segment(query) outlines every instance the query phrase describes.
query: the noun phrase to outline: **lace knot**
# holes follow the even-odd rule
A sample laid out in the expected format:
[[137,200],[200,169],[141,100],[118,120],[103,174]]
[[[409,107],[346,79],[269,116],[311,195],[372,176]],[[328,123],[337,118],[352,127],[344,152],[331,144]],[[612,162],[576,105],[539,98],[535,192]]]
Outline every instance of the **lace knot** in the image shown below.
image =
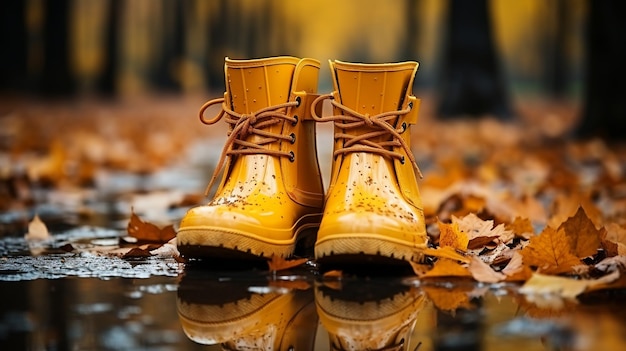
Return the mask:
[[257,122],[258,120],[257,115],[253,112],[254,113],[247,114],[243,114],[239,120],[237,124],[241,124],[241,136],[244,137],[250,134],[251,130]]
[[370,115],[371,114],[367,113],[363,115],[363,119],[368,127],[373,127],[374,125],[374,121]]

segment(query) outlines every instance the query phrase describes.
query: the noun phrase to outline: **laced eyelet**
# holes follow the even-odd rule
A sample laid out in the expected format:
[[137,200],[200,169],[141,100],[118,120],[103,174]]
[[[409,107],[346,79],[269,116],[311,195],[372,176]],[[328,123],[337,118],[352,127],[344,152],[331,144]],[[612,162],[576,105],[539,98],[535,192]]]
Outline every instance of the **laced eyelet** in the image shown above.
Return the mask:
[[301,98],[300,96],[296,96],[295,100],[296,102],[296,107],[299,107],[301,103]]
[[413,102],[409,102],[408,106],[410,110],[411,109],[413,108]]
[[295,115],[292,117],[296,120],[293,122],[292,121],[292,126],[296,126],[299,120],[299,117],[296,115]]
[[400,163],[403,164],[405,164],[405,158],[403,155],[400,159]]
[[407,126],[406,122],[403,122],[401,126],[402,130],[401,129],[400,133],[404,133],[407,129]]
[[291,133],[290,135],[291,139],[290,141],[292,145],[293,144],[296,142],[296,137],[295,133]]
[[294,162],[295,160],[295,155],[293,151],[290,151],[289,153],[290,155],[289,160],[290,162]]

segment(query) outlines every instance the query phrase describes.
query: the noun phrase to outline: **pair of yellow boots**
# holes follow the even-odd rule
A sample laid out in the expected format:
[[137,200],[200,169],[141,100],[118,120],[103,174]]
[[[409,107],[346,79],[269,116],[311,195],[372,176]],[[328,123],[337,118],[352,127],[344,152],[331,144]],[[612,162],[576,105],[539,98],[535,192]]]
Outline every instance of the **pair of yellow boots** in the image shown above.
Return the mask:
[[[418,260],[427,242],[422,204],[416,178],[420,174],[410,148],[410,126],[417,122],[419,101],[412,93],[413,80],[418,66],[417,62],[377,64],[364,64],[330,61],[334,92],[317,96],[320,63],[313,59],[289,57],[273,57],[263,59],[241,60],[225,59],[226,90],[224,97],[207,102],[200,110],[200,120],[206,124],[213,124],[223,118],[229,125],[228,138],[209,188],[219,173],[223,173],[221,182],[213,198],[208,204],[190,209],[181,222],[177,237],[178,248],[183,256],[191,258],[225,258],[232,259],[290,257],[299,243],[314,244],[316,260],[321,264],[377,262],[388,263]],[[316,122],[334,122],[334,146],[331,175],[328,192],[324,193],[316,148]],[[221,104],[221,112],[208,120],[204,112],[214,104]],[[332,115],[322,116],[322,105],[325,100],[330,100]]]

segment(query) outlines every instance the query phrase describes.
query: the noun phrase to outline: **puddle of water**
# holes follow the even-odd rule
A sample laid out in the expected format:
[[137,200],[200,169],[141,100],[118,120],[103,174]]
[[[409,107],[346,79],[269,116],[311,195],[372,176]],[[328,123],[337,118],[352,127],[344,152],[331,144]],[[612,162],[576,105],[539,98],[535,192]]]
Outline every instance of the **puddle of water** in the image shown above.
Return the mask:
[[[421,282],[413,278],[391,277],[345,277],[341,279],[323,279],[310,264],[276,276],[260,270],[216,271],[207,267],[183,266],[160,258],[129,261],[114,257],[52,252],[39,256],[16,255],[26,249],[18,239],[6,239],[2,241],[3,252],[0,273],[0,348],[4,350],[341,350],[406,350],[410,351],[475,350],[621,350],[626,348],[626,308],[621,302],[626,295],[605,295],[585,298],[578,302],[563,301],[562,309],[530,303],[517,293],[514,285],[485,285],[466,282]],[[55,243],[70,241],[106,241],[110,233],[92,229],[89,240],[75,233],[57,237]]]

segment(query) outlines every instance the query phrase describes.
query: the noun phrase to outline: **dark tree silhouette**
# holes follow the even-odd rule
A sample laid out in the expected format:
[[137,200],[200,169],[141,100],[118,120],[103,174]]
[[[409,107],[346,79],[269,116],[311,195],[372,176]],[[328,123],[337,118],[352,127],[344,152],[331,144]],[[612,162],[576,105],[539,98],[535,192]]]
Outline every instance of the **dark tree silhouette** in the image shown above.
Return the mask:
[[450,0],[448,9],[447,30],[443,58],[441,82],[439,89],[440,102],[438,108],[438,112],[441,117],[450,117],[464,115],[478,116],[485,115],[493,115],[503,118],[509,117],[511,113],[508,97],[498,60],[493,39],[487,0]]
[[70,0],[56,0],[44,2],[44,28],[43,32],[44,40],[44,59],[43,70],[41,80],[41,90],[44,94],[55,96],[67,95],[73,93],[75,89],[75,82],[70,70],[70,42],[69,38],[70,14]]
[[180,90],[181,86],[179,79],[175,75],[175,65],[182,60],[184,53],[184,34],[183,1],[174,1],[162,0],[161,6],[163,6],[164,11],[162,17],[162,23],[163,29],[160,34],[160,36],[154,39],[161,42],[161,51],[155,59],[155,65],[150,78],[152,84],[161,89],[175,91]]
[[545,54],[545,64],[544,75],[546,90],[553,98],[563,98],[567,94],[569,63],[567,59],[567,41],[570,17],[569,14],[570,8],[565,0],[555,0],[548,3],[551,5],[549,12],[550,16],[548,25],[554,26],[549,32],[544,44],[543,50]]
[[6,0],[0,2],[0,46],[2,49],[2,54],[0,54],[0,90],[22,90],[27,88],[27,39],[25,20],[25,10],[26,2],[21,0]]
[[109,0],[108,5],[106,23],[105,60],[99,78],[97,85],[98,92],[106,96],[111,96],[115,95],[117,91],[116,82],[116,78],[118,66],[118,56],[119,52],[118,45],[118,39],[120,27],[120,17],[122,6],[122,0]]
[[601,136],[610,139],[626,139],[626,71],[623,66],[626,61],[626,22],[624,18],[626,7],[626,2],[618,0],[589,0],[589,19],[586,46],[585,91],[582,121],[575,132],[577,136],[582,137]]

